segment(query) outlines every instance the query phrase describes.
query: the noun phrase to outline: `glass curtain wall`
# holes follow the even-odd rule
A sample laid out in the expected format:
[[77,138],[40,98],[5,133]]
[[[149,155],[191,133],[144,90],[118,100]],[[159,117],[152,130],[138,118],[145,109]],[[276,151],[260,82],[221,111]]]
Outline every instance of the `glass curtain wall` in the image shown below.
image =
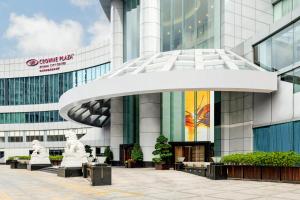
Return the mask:
[[[220,0],[161,0],[161,51],[167,51],[184,49],[203,48],[220,48]],[[208,135],[210,127],[209,117],[210,91],[191,91],[183,92],[179,91],[177,92],[166,92],[162,94],[162,133],[168,137],[172,141],[208,141]],[[201,94],[205,100],[200,104]],[[201,109],[201,114],[199,113]]]
[[210,91],[187,91],[185,92],[166,92],[162,94],[162,132],[165,136],[169,138],[171,142],[178,142],[185,141],[189,142],[200,141],[210,141],[209,135],[210,133]]
[[294,67],[300,66],[300,21],[298,21],[293,24],[287,27],[265,40],[254,46],[254,60],[256,64],[267,70],[272,71],[277,71],[282,69],[286,67],[294,65]]
[[138,57],[140,48],[139,49],[140,43],[139,44],[140,36],[140,6],[140,1],[138,0],[124,0],[123,8],[124,8],[123,14],[124,20],[123,28],[124,32],[124,62]]
[[110,63],[104,64],[85,69],[64,73],[50,75],[30,77],[10,78],[4,79],[0,79],[0,106],[17,105],[39,104],[56,103],[59,101],[59,98],[63,93],[72,88],[86,83],[103,75],[110,71]]
[[55,111],[50,111],[30,112],[10,113],[0,113],[0,124],[6,124],[33,123],[38,123],[57,122],[64,121],[64,119],[60,117],[59,113],[56,109]]
[[[123,41],[124,45],[123,49],[124,59],[124,63],[135,58],[139,57],[140,52],[140,0],[124,0],[123,9],[124,7],[123,13],[124,21],[123,25],[124,35]],[[124,144],[128,144],[139,143],[139,96],[138,95],[134,96],[129,96],[123,97],[123,135],[124,133],[123,142]]]
[[280,19],[297,7],[300,5],[300,0],[282,0],[273,5],[273,13],[274,21],[276,21]]
[[219,0],[161,0],[161,51],[167,51],[179,49],[200,48],[219,48],[220,32],[220,19]]

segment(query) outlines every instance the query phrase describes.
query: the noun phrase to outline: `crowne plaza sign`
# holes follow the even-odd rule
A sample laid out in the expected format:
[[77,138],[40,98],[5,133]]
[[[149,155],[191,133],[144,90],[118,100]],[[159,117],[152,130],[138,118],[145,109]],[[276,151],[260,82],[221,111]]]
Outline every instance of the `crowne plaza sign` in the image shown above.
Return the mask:
[[60,56],[48,58],[34,59],[30,59],[26,61],[26,65],[30,67],[39,67],[39,71],[42,72],[55,71],[60,69],[60,67],[66,65],[68,61],[73,60],[74,58],[74,54],[70,54],[66,55]]

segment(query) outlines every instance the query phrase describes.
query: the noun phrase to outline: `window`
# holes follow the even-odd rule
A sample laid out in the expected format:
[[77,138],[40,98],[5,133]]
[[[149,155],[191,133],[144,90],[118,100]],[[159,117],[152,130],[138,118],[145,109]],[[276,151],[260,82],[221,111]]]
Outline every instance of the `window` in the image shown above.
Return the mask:
[[26,136],[26,142],[32,142],[33,140],[44,141],[43,138],[43,136],[41,135],[37,135],[35,136]]
[[281,68],[286,67],[292,64],[293,62],[293,28],[292,26],[285,29],[283,30],[277,34],[272,37],[272,65],[276,70],[280,70]]
[[275,21],[279,20],[282,16],[282,1],[278,2],[277,4],[275,4],[273,8],[274,20]]
[[[58,74],[30,77],[12,78],[4,79],[0,79],[0,106],[13,105],[43,104],[48,103],[54,103],[58,102],[60,96],[69,89],[78,85],[87,83],[87,78],[89,81],[94,79],[104,74],[105,70],[108,72],[110,68],[110,63],[106,63],[101,65],[95,66],[91,68],[86,69],[77,71]],[[97,68],[103,69],[103,73],[96,73]]]
[[161,0],[161,51],[167,51],[177,49],[202,48],[214,48],[219,47],[219,36],[220,38],[219,28],[216,28],[219,22],[219,17],[214,16],[220,16],[220,10],[216,8],[220,2],[215,0],[195,0],[191,1],[177,0]]
[[23,137],[21,136],[9,136],[8,138],[8,142],[23,142]]

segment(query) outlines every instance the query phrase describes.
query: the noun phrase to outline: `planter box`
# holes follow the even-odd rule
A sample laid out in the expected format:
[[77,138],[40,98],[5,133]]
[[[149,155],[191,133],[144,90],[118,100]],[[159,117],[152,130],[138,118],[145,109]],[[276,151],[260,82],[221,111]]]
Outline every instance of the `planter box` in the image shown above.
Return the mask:
[[169,165],[167,164],[155,164],[155,169],[158,170],[169,170]]
[[253,166],[243,166],[243,177],[244,179],[257,180],[261,180],[262,178],[262,171],[261,167]]
[[262,175],[262,180],[273,181],[280,181],[281,179],[281,168],[279,167],[261,167],[262,173],[261,171]]
[[60,165],[62,161],[63,160],[50,160],[50,161],[53,167],[54,166],[60,166]]
[[229,178],[238,179],[243,179],[243,166],[227,166],[227,174]]
[[211,163],[208,167],[208,171],[207,176],[209,179],[216,180],[222,180],[227,179],[227,166],[225,165],[220,163],[220,164]]
[[227,166],[228,176],[228,178],[253,180],[272,181],[293,182],[300,182],[300,167],[271,167],[263,166],[259,167],[255,166],[242,166],[230,165],[232,166]]
[[300,167],[282,167],[281,170],[281,180],[285,182],[300,182]]

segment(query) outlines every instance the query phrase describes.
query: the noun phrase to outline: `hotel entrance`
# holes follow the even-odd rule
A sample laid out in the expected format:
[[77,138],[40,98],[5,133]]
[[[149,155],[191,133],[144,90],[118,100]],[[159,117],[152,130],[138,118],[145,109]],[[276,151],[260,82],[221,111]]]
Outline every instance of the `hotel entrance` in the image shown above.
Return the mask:
[[184,158],[183,162],[209,162],[211,157],[213,157],[213,147],[211,142],[170,142],[172,149],[173,157],[172,162],[174,162],[175,163]]

